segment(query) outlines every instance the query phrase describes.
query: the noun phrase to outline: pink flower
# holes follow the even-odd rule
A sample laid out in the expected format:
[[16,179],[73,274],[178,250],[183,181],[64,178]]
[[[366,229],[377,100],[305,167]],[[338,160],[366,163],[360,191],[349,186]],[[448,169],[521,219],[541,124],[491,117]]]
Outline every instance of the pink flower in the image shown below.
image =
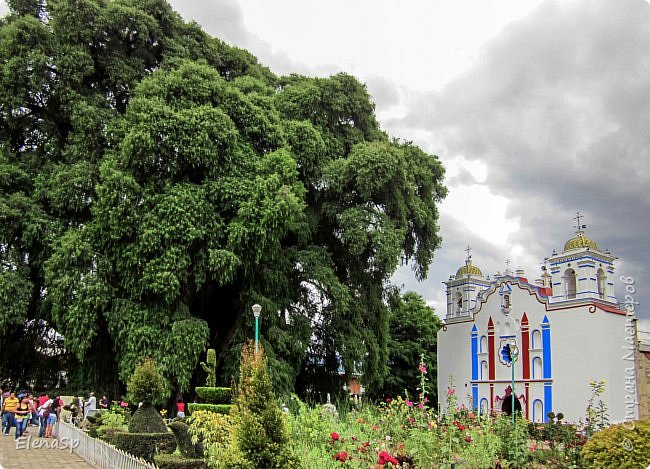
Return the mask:
[[451,396],[455,394],[455,390],[451,388],[448,388],[447,393],[448,396]]
[[392,398],[391,397],[387,397],[385,400],[386,403],[389,404],[392,402]]
[[413,406],[413,402],[407,399],[405,402],[405,403],[408,407],[412,407]]
[[475,417],[475,414],[472,412],[469,413],[469,418],[472,419],[476,418]]
[[419,371],[424,374],[426,374],[427,373],[427,369],[425,365],[424,364],[420,364],[418,367]]
[[413,423],[414,422],[414,418],[413,417],[409,417],[408,419],[409,423]]
[[419,409],[423,409],[423,403],[419,403],[418,406]]

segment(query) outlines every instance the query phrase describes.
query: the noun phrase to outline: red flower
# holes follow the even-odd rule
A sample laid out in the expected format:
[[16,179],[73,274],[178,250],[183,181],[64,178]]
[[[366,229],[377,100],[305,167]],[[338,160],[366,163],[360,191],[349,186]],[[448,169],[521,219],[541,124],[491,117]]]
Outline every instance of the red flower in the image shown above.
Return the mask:
[[336,441],[339,440],[339,434],[335,432],[332,432],[330,436],[331,436],[332,441]]
[[391,397],[387,397],[385,400],[386,403],[389,404],[392,402],[392,398]]
[[468,436],[468,437],[465,438],[465,440],[468,444],[469,443],[473,440],[470,439],[472,438]]
[[398,465],[399,461],[395,458],[385,451],[382,451],[379,455],[378,460],[378,464],[382,465],[387,463],[391,463],[393,465]]
[[333,456],[336,461],[345,462],[347,459],[348,455],[346,451],[340,451],[340,452]]

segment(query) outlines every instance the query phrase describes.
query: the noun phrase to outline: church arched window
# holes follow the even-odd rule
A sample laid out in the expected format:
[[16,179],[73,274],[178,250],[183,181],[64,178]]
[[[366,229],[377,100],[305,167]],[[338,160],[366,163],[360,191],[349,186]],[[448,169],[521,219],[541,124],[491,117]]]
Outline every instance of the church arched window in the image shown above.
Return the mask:
[[481,415],[484,415],[488,414],[489,409],[488,406],[488,401],[486,398],[482,398],[480,402],[480,411]]
[[462,302],[463,304],[462,296],[461,292],[457,291],[455,295],[456,311],[457,314],[460,314],[462,310]]
[[563,278],[564,282],[566,299],[576,299],[576,274],[574,269],[570,268],[565,271]]
[[487,338],[484,334],[480,339],[480,348],[479,352],[482,353],[486,353],[488,350],[488,343]]
[[606,299],[606,282],[607,278],[602,268],[597,270],[597,282],[598,294],[600,299]]
[[536,329],[532,331],[531,349],[537,349],[542,347],[541,334],[540,330]]
[[533,416],[532,421],[535,422],[539,423],[543,422],[544,415],[543,408],[543,404],[541,400],[537,399],[533,401]]
[[481,363],[481,370],[480,379],[483,380],[487,380],[488,378],[488,366],[487,361],[483,360]]
[[532,361],[532,378],[535,379],[541,379],[543,375],[542,361],[540,357],[535,357]]

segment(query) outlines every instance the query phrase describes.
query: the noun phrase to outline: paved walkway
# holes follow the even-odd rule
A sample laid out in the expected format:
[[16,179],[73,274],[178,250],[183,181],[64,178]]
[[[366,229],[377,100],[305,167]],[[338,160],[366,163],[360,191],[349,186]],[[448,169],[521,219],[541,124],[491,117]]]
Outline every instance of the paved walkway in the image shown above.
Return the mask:
[[[0,434],[0,469],[81,469],[89,469],[93,467],[78,456],[70,451],[69,446],[55,439],[37,439],[38,427],[28,427],[28,433],[17,444],[14,438],[14,427],[9,436]],[[58,448],[52,447],[58,445]]]

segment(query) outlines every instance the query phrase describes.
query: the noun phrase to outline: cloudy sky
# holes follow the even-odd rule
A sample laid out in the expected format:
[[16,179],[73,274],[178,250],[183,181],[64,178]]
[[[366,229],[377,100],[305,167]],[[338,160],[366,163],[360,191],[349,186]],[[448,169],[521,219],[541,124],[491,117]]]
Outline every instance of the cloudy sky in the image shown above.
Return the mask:
[[[349,72],[367,84],[383,128],[393,136],[411,140],[430,153],[437,154],[446,166],[449,195],[441,207],[443,246],[437,254],[427,280],[417,284],[408,267],[400,269],[393,280],[421,294],[444,316],[444,282],[464,261],[466,245],[471,245],[474,264],[490,275],[505,269],[505,259],[524,268],[529,279],[537,278],[544,259],[573,235],[575,211],[584,213],[588,236],[619,257],[616,273],[635,277],[641,318],[650,319],[650,248],[650,12],[648,0],[415,0],[277,0],[171,0],[172,5],[186,20],[196,20],[208,33],[252,52],[275,72],[326,76],[341,71]],[[617,283],[617,295],[623,299],[623,286]]]

